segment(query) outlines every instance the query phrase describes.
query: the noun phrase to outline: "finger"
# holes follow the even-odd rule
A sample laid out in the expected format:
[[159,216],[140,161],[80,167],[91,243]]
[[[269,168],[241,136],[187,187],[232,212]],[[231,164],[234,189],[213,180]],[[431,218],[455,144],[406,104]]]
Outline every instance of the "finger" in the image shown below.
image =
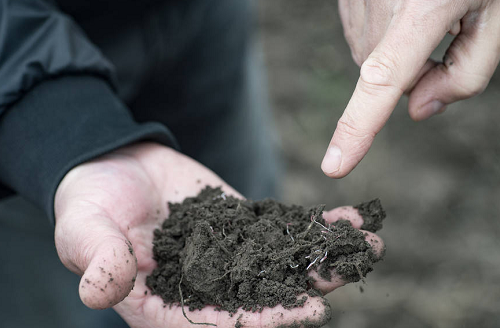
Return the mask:
[[377,256],[381,257],[383,253],[384,248],[384,244],[378,235],[366,230],[362,230],[365,221],[362,216],[359,212],[359,210],[351,206],[343,206],[327,211],[323,212],[323,217],[326,223],[332,223],[341,220],[346,220],[350,222],[352,227],[356,229],[359,229],[364,232],[366,241],[372,246]]
[[351,225],[356,229],[360,229],[364,222],[364,221],[358,210],[351,206],[342,206],[344,207],[339,207],[331,210],[323,212],[323,217],[326,223],[331,223],[335,222],[339,220],[345,220],[350,221]]
[[361,230],[364,234],[365,236],[365,240],[370,244],[375,255],[377,260],[379,260],[383,257],[385,250],[385,246],[383,240],[376,234],[369,231]]
[[436,63],[433,59],[428,59],[422,68],[416,76],[412,81],[404,93],[406,95],[410,95],[415,86],[422,77],[430,70],[435,67]]
[[354,3],[348,0],[339,0],[338,3],[339,13],[343,28],[344,36],[349,45],[354,62],[359,66],[362,62],[363,49],[359,40],[363,38],[363,30],[356,27],[364,25],[366,6],[364,2],[360,2]]
[[460,33],[461,29],[461,21],[457,21],[453,26],[448,33],[451,35],[456,36]]
[[344,113],[340,119],[321,166],[325,174],[331,177],[338,178],[345,176],[355,167],[367,152],[371,145],[375,136],[383,127],[403,93],[410,85],[426,62],[430,55],[451,27],[447,22],[434,13],[430,15],[424,11],[409,8],[401,13],[395,16],[382,40],[361,67],[360,76],[354,92]]
[[[436,114],[443,112],[447,105],[457,101],[475,96],[483,92],[487,86],[500,60],[500,21],[496,19],[489,19],[482,17],[478,20],[473,21],[464,17],[462,31],[455,39],[448,50],[443,63],[438,64],[419,81],[410,96],[409,105],[410,116],[416,121],[424,120]],[[478,28],[479,24],[484,26]],[[484,19],[488,23],[483,23]]]
[[[309,271],[309,275],[315,280],[314,286],[319,290],[325,294],[330,292],[348,283],[348,282],[336,273],[335,270],[332,270],[331,275],[331,281],[326,280],[319,275],[317,270]],[[367,231],[361,230],[365,235],[365,240],[370,244],[375,255],[377,259],[382,258],[385,248],[384,244],[381,238],[375,234]]]
[[125,298],[133,287],[137,270],[136,258],[131,244],[114,223],[106,217],[106,214],[98,211],[91,211],[87,208],[84,212],[78,211],[72,215],[66,214],[58,216],[55,233],[56,247],[62,263],[70,270],[82,276],[79,287],[80,298],[85,305],[94,309],[103,309],[114,305]]

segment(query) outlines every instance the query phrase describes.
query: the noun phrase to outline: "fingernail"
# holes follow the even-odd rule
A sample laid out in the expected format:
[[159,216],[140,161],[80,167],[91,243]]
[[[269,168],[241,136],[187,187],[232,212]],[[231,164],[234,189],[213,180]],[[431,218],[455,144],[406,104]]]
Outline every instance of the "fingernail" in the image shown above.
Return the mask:
[[330,146],[332,147],[329,147],[326,153],[321,165],[322,170],[327,174],[331,174],[336,172],[340,169],[341,159],[341,149],[335,146]]
[[442,110],[446,106],[438,100],[434,100],[421,107],[418,113],[419,113],[419,119],[426,119],[436,114]]

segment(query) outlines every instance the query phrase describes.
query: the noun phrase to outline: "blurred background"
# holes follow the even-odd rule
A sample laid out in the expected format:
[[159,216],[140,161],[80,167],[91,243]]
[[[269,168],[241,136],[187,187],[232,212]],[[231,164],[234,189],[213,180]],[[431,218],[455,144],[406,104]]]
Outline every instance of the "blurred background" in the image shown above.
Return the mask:
[[[500,74],[494,77],[485,93],[478,97],[449,106],[445,114],[415,124],[408,115],[406,99],[402,99],[388,123],[376,139],[369,153],[353,173],[341,180],[331,180],[322,174],[320,164],[337,122],[349,99],[357,81],[359,69],[354,63],[343,34],[337,8],[337,1],[329,0],[290,0],[259,0],[260,33],[263,43],[270,95],[286,170],[283,191],[284,202],[306,205],[325,203],[328,208],[380,198],[388,214],[381,235],[387,244],[387,253],[384,261],[377,264],[364,285],[357,283],[342,288],[329,295],[334,315],[329,327],[341,328],[388,327],[500,327]],[[435,59],[442,58],[446,44],[435,52]]]

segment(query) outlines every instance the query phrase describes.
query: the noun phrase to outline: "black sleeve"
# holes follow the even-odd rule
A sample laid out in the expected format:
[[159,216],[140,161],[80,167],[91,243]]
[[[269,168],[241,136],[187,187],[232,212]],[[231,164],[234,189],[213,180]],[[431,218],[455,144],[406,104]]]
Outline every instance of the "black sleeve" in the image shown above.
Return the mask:
[[0,188],[0,196],[5,193],[6,188],[13,190],[41,207],[53,221],[53,204],[55,192],[60,181],[69,170],[79,164],[120,147],[141,140],[151,140],[176,147],[175,140],[163,125],[156,123],[139,124],[134,121],[128,109],[115,93],[113,87],[113,67],[70,18],[62,13],[49,0],[0,0]]

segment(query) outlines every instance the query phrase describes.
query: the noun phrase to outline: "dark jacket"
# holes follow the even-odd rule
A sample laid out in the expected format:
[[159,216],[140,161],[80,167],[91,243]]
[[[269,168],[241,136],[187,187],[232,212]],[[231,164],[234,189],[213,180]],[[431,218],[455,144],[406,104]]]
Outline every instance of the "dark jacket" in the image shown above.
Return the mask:
[[[99,31],[99,21],[104,21],[107,29],[126,25],[127,20],[139,16],[160,1],[128,0],[64,0],[59,1],[43,0],[0,0],[0,197],[16,192],[43,208],[49,217],[53,218],[53,204],[55,192],[60,181],[69,170],[75,166],[124,145],[141,140],[153,140],[170,146],[175,145],[175,141],[166,127],[158,123],[137,124],[124,102],[129,91],[126,83],[121,83],[114,67],[101,50],[87,35],[87,27],[94,27],[93,34],[111,34],[105,30]],[[133,76],[140,67],[125,65],[130,68],[124,75]]]

